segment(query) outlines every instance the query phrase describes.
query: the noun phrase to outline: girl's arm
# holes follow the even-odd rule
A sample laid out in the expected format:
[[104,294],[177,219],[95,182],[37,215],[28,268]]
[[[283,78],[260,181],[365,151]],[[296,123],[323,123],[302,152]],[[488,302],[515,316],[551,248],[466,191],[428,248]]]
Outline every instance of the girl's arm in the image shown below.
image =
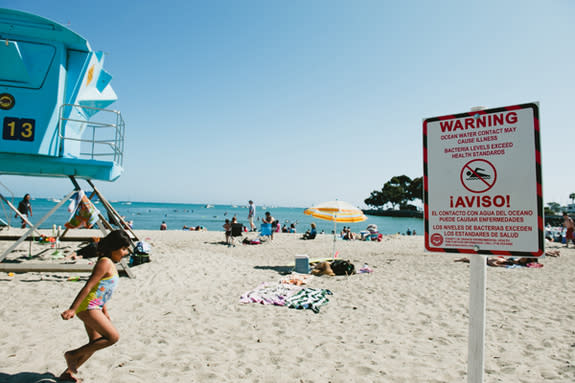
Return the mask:
[[102,278],[109,274],[111,260],[107,258],[100,258],[95,266],[89,279],[84,286],[77,295],[69,309],[65,311],[60,316],[65,320],[72,319],[75,315],[76,311],[81,303],[86,297],[94,286],[96,286]]

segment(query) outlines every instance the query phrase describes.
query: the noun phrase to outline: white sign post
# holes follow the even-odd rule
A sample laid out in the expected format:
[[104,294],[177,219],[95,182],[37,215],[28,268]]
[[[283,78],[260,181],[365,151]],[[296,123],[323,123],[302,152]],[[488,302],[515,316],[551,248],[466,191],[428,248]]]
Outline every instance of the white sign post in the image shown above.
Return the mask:
[[486,304],[486,261],[485,256],[478,254],[472,254],[470,257],[470,289],[469,312],[469,327],[468,350],[468,383],[479,383],[483,382],[484,366],[484,351]]
[[539,126],[539,108],[537,104],[531,103],[424,119],[423,125],[424,151],[424,188],[425,246],[428,251],[455,253],[470,254],[470,316],[468,370],[468,383],[483,382],[484,358],[486,255],[533,257],[541,256],[544,252],[544,229]]

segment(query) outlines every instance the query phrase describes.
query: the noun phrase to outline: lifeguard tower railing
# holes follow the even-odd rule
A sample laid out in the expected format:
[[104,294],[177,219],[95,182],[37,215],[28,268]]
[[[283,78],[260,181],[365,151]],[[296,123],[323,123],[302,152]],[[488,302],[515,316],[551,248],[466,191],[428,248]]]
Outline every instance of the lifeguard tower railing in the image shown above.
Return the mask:
[[[64,104],[60,106],[59,117],[58,135],[64,148],[66,140],[80,143],[79,159],[85,159],[96,160],[100,159],[111,161],[119,166],[123,166],[123,161],[125,138],[125,123],[120,111],[80,105],[68,104]],[[66,136],[65,130],[83,131],[83,135],[81,138]],[[86,115],[93,116],[92,119],[85,118]],[[66,125],[67,129],[63,129]]]

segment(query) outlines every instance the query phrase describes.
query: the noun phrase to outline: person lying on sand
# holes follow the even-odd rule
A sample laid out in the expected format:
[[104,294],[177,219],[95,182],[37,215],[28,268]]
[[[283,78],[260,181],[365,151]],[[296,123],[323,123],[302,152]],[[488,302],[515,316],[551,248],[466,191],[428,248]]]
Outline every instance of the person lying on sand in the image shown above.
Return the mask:
[[[517,259],[513,258],[497,257],[487,257],[486,262],[487,266],[498,267],[505,267],[514,265],[525,266],[534,263],[538,263],[538,258],[532,258],[522,257]],[[469,258],[461,258],[453,261],[456,262],[468,263],[470,262]]]
[[317,276],[325,275],[334,276],[335,274],[331,268],[331,266],[329,262],[320,262],[315,265],[311,271],[311,274]]

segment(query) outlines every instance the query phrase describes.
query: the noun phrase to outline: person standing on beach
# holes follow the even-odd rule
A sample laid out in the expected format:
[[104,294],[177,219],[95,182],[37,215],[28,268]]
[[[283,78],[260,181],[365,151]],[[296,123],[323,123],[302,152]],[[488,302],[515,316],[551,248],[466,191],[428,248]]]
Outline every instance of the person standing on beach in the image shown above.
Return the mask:
[[225,239],[227,245],[231,244],[231,224],[229,219],[225,219],[225,223],[224,223],[223,227],[225,231]]
[[76,349],[67,351],[64,355],[67,366],[66,370],[60,375],[60,380],[77,382],[80,380],[75,376],[79,367],[84,363],[97,351],[115,344],[119,339],[119,333],[111,322],[106,304],[119,283],[119,278],[115,263],[119,262],[122,258],[130,253],[131,240],[123,230],[114,230],[98,242],[97,253],[99,257],[90,277],[78,294],[69,308],[61,314],[62,319],[69,320],[76,315],[83,322],[89,339],[88,343]]
[[254,221],[255,213],[255,206],[253,201],[251,200],[249,201],[248,214],[248,221],[250,225],[250,229],[252,232],[257,230],[256,226],[253,221]]
[[[19,213],[27,218],[32,216],[31,198],[30,194],[26,193],[24,197],[19,203],[18,208]],[[26,226],[26,222],[23,218],[22,221],[21,228],[25,228]]]
[[572,218],[565,212],[564,211],[563,216],[564,220],[563,225],[566,229],[565,247],[568,247],[569,243],[569,242],[573,240],[573,233],[575,228],[575,224]]

